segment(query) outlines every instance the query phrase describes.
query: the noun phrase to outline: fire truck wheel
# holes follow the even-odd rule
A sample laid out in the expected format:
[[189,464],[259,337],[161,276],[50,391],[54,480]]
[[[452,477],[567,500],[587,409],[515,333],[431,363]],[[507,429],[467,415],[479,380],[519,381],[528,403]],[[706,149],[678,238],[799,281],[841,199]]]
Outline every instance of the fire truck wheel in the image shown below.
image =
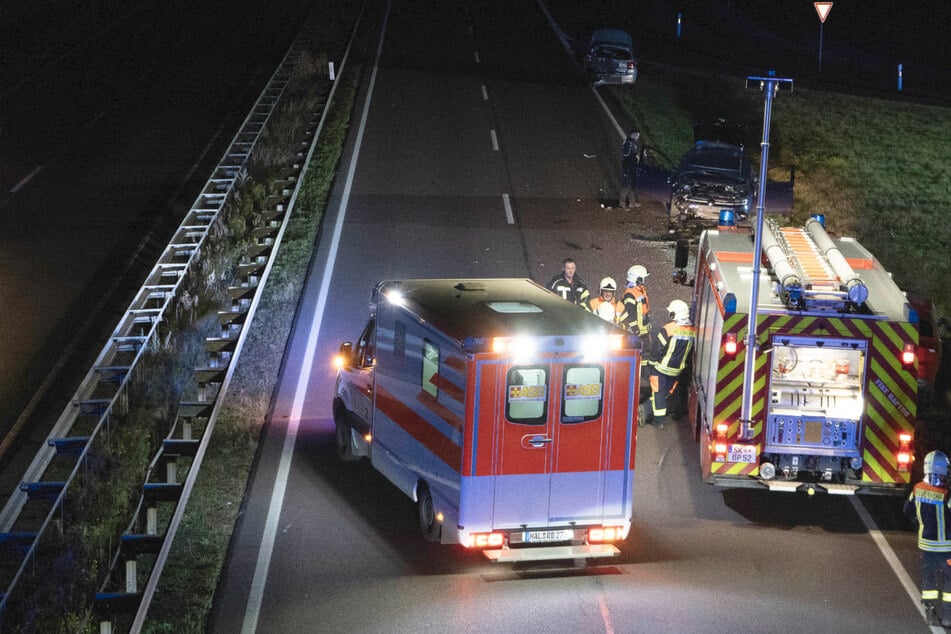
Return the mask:
[[423,535],[428,541],[433,542],[439,541],[440,535],[440,526],[436,518],[432,497],[427,485],[421,482],[418,487],[417,496],[417,510],[420,529]]

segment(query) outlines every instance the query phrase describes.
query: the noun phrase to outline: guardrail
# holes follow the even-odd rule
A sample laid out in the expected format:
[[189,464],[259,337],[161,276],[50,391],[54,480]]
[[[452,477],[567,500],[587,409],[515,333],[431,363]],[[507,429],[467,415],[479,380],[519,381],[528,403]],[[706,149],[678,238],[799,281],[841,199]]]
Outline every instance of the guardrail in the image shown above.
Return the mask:
[[[29,466],[20,485],[0,512],[0,550],[21,557],[19,566],[0,597],[0,629],[12,594],[36,556],[40,542],[51,528],[62,531],[62,511],[68,487],[85,474],[92,444],[116,424],[115,418],[128,412],[130,377],[149,347],[156,343],[159,325],[170,313],[213,228],[248,167],[254,148],[289,83],[294,68],[311,44],[318,23],[315,13],[305,23],[184,219],[55,424],[45,443]],[[233,304],[219,313],[220,335],[206,339],[207,365],[194,369],[199,399],[179,402],[177,415],[150,464],[136,512],[111,561],[110,572],[96,596],[95,613],[104,616],[99,631],[112,631],[111,615],[136,613],[133,631],[140,629],[199,468],[245,337],[298,193],[302,174],[312,155],[338,80],[329,81],[320,89],[316,113],[303,144],[309,151],[297,153],[299,161],[283,172],[284,185],[270,209],[261,214],[264,225],[253,229],[257,244],[238,265],[238,283],[228,289]],[[145,591],[137,590],[137,556],[156,555]],[[118,563],[125,563],[125,586],[119,591],[106,591]],[[159,534],[159,503],[175,505],[164,532]],[[190,460],[186,479],[181,485],[177,481],[182,459]],[[67,476],[56,476],[64,470],[56,459],[75,460]],[[341,73],[359,23],[358,18],[341,64]],[[200,426],[200,441],[192,438]]]

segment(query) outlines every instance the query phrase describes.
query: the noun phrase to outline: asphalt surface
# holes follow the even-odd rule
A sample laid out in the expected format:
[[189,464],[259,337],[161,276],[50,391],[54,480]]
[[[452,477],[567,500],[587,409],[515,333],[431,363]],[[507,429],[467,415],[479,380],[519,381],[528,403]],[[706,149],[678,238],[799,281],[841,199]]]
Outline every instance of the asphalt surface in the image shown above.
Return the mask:
[[[754,491],[719,492],[699,481],[698,447],[685,423],[642,429],[638,435],[634,529],[620,557],[583,569],[497,565],[458,547],[426,543],[415,528],[413,504],[366,464],[341,464],[335,457],[330,406],[334,380],[329,361],[342,340],[356,340],[365,322],[370,289],[380,279],[406,277],[528,277],[547,282],[566,255],[575,258],[589,283],[608,273],[620,279],[632,263],[647,265],[652,307],[689,296],[690,288],[671,284],[673,253],[663,203],[646,187],[641,208],[629,211],[606,208],[618,189],[620,130],[633,122],[612,120],[575,68],[535,2],[482,3],[396,2],[370,2],[376,32],[385,34],[379,63],[366,78],[286,360],[281,382],[216,597],[209,631],[633,632],[678,631],[927,631],[914,597],[918,558],[913,534],[898,515],[898,500],[795,496]],[[374,65],[376,39],[367,45],[366,63]],[[876,522],[872,533],[862,520],[865,512]]]

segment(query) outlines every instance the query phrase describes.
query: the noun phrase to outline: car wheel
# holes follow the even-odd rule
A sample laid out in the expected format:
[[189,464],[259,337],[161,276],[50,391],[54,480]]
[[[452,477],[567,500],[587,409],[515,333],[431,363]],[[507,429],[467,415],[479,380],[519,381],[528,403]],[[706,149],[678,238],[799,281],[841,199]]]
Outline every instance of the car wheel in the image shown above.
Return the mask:
[[428,487],[425,483],[418,484],[417,499],[417,513],[420,530],[427,541],[434,542],[439,541],[441,528],[436,519],[436,515],[431,494]]

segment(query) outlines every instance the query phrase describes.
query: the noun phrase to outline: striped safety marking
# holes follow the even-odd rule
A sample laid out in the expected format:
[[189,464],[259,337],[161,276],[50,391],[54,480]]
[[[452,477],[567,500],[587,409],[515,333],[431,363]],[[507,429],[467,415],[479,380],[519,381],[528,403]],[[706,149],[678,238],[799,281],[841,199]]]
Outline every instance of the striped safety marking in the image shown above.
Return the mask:
[[[913,324],[850,318],[786,315],[762,315],[759,320],[759,333],[781,333],[790,335],[862,338],[869,341],[865,413],[863,417],[863,482],[886,484],[908,483],[911,474],[899,472],[896,457],[899,447],[899,433],[914,433],[916,415],[917,373],[903,368],[900,359],[905,344],[917,345],[917,332]],[[721,350],[717,376],[717,388],[714,400],[713,429],[721,422],[729,423],[728,438],[737,438],[743,401],[743,374],[745,358],[741,355],[725,360]],[[768,371],[768,355],[762,354],[756,357],[754,372],[752,417],[755,422],[753,444],[762,445]],[[749,463],[711,462],[711,473],[726,475],[757,475],[758,465]],[[745,340],[748,319],[746,314],[725,315],[723,333],[736,333],[738,341]]]

